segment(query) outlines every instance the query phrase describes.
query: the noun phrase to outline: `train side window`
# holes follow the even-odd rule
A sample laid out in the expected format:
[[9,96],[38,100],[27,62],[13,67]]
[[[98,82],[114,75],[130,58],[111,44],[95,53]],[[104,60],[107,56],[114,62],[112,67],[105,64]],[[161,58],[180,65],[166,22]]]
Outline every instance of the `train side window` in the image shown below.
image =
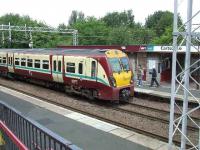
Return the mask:
[[54,70],[55,72],[57,67],[56,64],[56,60],[54,60],[53,65],[54,63],[53,68],[54,66]]
[[79,74],[83,74],[83,64],[81,63],[79,63]]
[[31,59],[27,59],[27,66],[29,67],[33,67],[33,60]]
[[61,61],[58,61],[58,71],[61,72]]
[[49,61],[47,60],[43,60],[43,66],[42,64],[43,69],[49,69]]
[[36,68],[40,68],[40,60],[35,60],[35,65],[34,63],[35,67]]
[[0,57],[0,65],[2,62],[2,57]]
[[19,65],[19,58],[15,58],[15,65]]
[[26,66],[26,58],[21,58],[21,66]]
[[6,64],[6,57],[3,57],[3,63]]
[[94,61],[92,61],[91,66],[91,77],[96,77],[96,62]]
[[66,72],[73,73],[75,73],[75,63],[72,63],[70,62],[66,64]]

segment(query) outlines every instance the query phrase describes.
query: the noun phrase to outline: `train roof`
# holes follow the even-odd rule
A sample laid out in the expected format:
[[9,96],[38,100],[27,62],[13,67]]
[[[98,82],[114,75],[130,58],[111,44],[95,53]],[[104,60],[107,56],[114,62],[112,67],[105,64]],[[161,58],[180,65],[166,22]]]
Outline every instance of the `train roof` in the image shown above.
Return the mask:
[[66,54],[71,55],[93,55],[97,56],[95,55],[101,56],[105,55],[105,52],[111,49],[73,49],[57,48],[53,48],[51,49],[0,49],[0,52],[6,52],[4,51],[9,52],[19,53],[30,54],[38,54],[51,55],[49,54],[58,55],[68,55]]

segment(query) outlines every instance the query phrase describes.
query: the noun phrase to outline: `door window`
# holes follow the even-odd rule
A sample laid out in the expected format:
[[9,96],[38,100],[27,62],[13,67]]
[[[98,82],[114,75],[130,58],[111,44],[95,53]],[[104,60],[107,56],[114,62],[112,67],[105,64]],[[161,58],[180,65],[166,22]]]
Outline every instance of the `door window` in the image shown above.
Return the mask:
[[10,60],[10,57],[8,57],[8,62],[9,66],[11,64]]
[[57,66],[56,65],[56,60],[54,60],[53,65],[54,66],[53,70],[56,71]]
[[96,62],[94,61],[92,61],[91,66],[91,77],[96,77]]
[[13,57],[11,57],[11,65],[13,65]]
[[61,61],[58,61],[58,71],[61,72]]

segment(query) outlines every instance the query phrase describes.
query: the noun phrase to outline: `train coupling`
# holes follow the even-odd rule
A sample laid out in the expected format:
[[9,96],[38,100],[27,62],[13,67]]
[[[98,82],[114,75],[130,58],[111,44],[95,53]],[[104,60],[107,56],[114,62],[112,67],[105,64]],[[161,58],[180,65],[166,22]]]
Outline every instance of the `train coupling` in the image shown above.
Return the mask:
[[119,100],[122,101],[128,101],[130,97],[130,90],[126,88],[121,90],[120,91],[119,96]]

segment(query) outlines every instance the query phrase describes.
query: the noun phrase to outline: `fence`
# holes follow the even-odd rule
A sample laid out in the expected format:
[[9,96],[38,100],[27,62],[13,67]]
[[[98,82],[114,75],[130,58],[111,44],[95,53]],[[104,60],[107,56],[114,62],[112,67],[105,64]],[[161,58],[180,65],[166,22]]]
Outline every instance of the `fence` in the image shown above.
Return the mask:
[[7,134],[7,133],[5,129],[1,126],[0,130],[3,134],[3,139],[5,142],[5,149],[20,149],[19,144],[20,143],[16,144],[17,139],[19,139],[28,149],[33,150],[80,150],[80,148],[65,139],[54,133],[50,130],[42,126],[33,120],[27,117],[26,117],[12,107],[1,101],[0,102],[0,116],[1,124],[6,125],[6,127],[17,137],[13,139]]

